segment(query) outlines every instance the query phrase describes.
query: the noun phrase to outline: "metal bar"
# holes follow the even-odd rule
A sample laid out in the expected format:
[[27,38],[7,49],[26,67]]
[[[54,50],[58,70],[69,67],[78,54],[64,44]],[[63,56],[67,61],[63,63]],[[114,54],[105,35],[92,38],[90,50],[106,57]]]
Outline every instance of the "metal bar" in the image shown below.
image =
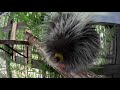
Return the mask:
[[104,65],[100,67],[102,68],[98,68],[98,72],[95,74],[102,75],[110,75],[114,74],[115,75],[120,74],[120,65],[116,64],[113,64],[109,65]]
[[[26,51],[27,55],[28,58],[28,51],[29,53],[28,49],[29,51],[28,45],[26,49],[27,49],[27,53]],[[28,59],[27,62],[28,64]]]
[[14,51],[20,55],[26,58],[28,58],[28,57],[20,53],[8,45],[6,43],[5,46],[6,46]]
[[114,26],[119,27],[120,25],[120,24],[111,23],[103,22],[91,22],[87,24],[90,25],[103,25]]
[[0,47],[0,49],[6,52],[12,56],[13,55],[9,52]]
[[20,44],[25,45],[29,45],[29,42],[27,41],[22,41],[10,40],[0,40],[0,44]]
[[[117,30],[116,45],[116,64],[120,64],[120,26]],[[112,77],[116,78],[120,78],[120,73],[118,74],[114,74],[114,76]],[[120,72],[120,69],[117,71]]]

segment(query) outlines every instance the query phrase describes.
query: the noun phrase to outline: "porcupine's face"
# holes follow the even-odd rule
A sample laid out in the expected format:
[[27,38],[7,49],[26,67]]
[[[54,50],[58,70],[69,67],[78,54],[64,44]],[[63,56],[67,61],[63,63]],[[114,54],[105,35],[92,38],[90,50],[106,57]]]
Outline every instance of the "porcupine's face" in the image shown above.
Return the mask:
[[95,30],[93,29],[95,28],[87,27],[87,26],[83,28],[81,31],[79,25],[80,21],[76,19],[72,19],[73,17],[73,15],[71,14],[62,14],[58,16],[57,16],[51,23],[49,27],[47,40],[46,41],[47,52],[52,56],[50,57],[55,57],[57,61],[62,61],[66,66],[66,70],[73,70],[73,71],[85,69],[86,68],[88,64],[92,63],[94,59],[95,59],[98,54],[100,43],[99,36]]

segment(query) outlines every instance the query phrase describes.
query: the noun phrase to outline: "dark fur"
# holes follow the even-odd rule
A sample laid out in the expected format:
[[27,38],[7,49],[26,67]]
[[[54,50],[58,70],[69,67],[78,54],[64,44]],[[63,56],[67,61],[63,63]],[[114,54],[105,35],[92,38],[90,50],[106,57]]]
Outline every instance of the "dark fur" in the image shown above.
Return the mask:
[[48,33],[47,37],[46,42],[47,53],[52,57],[54,57],[54,54],[57,52],[62,54],[64,58],[64,63],[66,66],[66,70],[71,71],[71,70],[74,71],[80,70],[88,68],[88,65],[94,62],[94,60],[97,56],[99,52],[100,40],[99,36],[95,30],[95,28],[91,28],[93,27],[87,25],[89,22],[89,18],[87,21],[87,18],[75,18],[75,17],[74,13],[62,13],[53,18],[53,19],[50,23],[50,24],[48,28]]

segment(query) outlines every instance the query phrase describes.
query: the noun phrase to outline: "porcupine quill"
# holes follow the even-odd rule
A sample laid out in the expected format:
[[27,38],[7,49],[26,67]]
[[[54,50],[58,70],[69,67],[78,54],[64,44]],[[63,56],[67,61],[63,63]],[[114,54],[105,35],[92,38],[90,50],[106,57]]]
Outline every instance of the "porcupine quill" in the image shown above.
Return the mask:
[[99,54],[100,42],[100,37],[99,35],[91,25],[88,25],[91,20],[91,16],[89,12],[71,13],[69,13],[65,12],[67,13],[62,13],[55,15],[49,24],[47,32],[47,37],[45,42],[46,46],[46,51],[50,57],[54,57],[56,52],[63,56],[64,60],[63,63],[65,66],[66,67],[65,70],[70,71],[86,70],[94,61],[98,55]]

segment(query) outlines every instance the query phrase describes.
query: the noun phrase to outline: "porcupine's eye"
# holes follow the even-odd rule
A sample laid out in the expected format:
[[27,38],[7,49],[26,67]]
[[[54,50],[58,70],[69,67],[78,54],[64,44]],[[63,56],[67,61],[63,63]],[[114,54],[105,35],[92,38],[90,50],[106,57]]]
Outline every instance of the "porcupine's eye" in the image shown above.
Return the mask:
[[60,62],[60,58],[59,57],[55,57],[55,60],[56,62]]
[[54,55],[55,59],[56,62],[61,62],[61,64],[64,60],[63,57],[64,56],[58,53],[55,53],[55,57]]

